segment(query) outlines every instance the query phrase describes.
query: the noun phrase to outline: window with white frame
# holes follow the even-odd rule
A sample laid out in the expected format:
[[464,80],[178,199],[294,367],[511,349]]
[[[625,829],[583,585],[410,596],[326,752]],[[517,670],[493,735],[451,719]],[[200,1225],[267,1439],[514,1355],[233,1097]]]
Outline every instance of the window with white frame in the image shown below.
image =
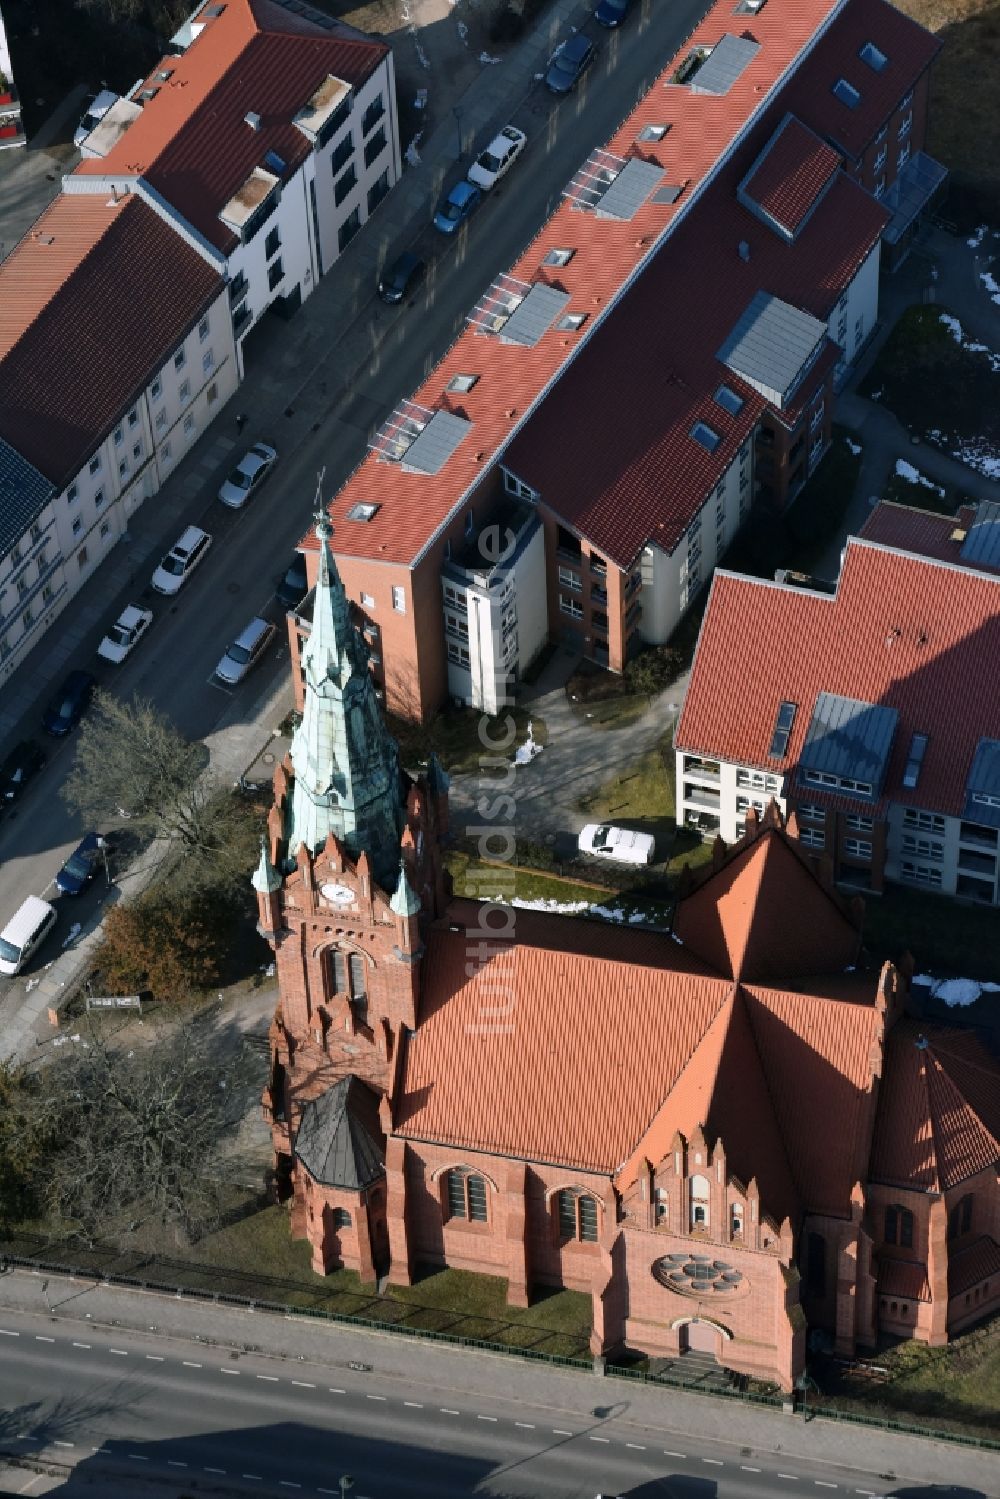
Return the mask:
[[124,430],[122,425],[119,425],[114,431],[113,436],[113,440],[116,447],[121,445],[124,439]]
[[560,593],[559,598],[559,606],[560,612],[569,616],[574,619],[582,619],[583,610],[581,601],[573,597]]
[[754,770],[742,769],[737,769],[736,782],[737,786],[741,788],[760,789],[776,795],[780,792],[781,778],[777,776]]
[[912,109],[901,119],[897,133],[897,137],[901,142],[909,135],[912,128],[913,117]]
[[881,199],[885,192],[886,188],[886,179],[884,175],[877,181],[873,190],[873,194],[876,199]]
[[158,401],[162,396],[162,381],[160,377],[155,377],[151,384],[150,391],[152,401]]
[[94,495],[94,503],[95,509],[99,509],[104,503],[105,497],[103,488],[99,488]]
[[846,854],[851,857],[870,860],[872,853],[872,845],[871,841],[854,838],[846,838],[844,844],[844,849]]
[[566,567],[560,566],[558,569],[558,578],[560,585],[567,587],[575,591],[582,591],[582,584],[581,575]]
[[79,496],[79,491],[78,484],[74,481],[67,490],[66,495],[67,506],[71,506],[78,502]]
[[102,459],[100,453],[96,453],[91,459],[88,466],[90,475],[94,475],[101,469],[102,463]]
[[848,814],[845,819],[846,826],[850,831],[865,832],[871,832],[874,827],[874,817],[858,814]]
[[903,835],[902,844],[903,852],[920,857],[939,861],[944,859],[944,844],[936,840],[907,833]]
[[907,882],[931,888],[940,888],[942,883],[942,873],[941,869],[928,865],[905,859],[900,864],[900,878]]
[[406,610],[406,602],[405,591],[402,586],[393,586],[391,592],[393,611],[405,614]]
[[186,352],[183,345],[175,354],[173,363],[175,370],[179,372],[184,366],[186,362]]
[[185,434],[190,434],[195,426],[195,419],[193,413],[189,413],[184,417],[183,430]]
[[820,829],[806,826],[799,829],[799,841],[809,847],[820,849],[825,848],[825,833]]
[[125,479],[129,471],[129,464],[127,459],[122,459],[119,463],[119,475],[121,479]]
[[214,352],[212,348],[208,348],[203,355],[203,374],[208,375],[214,367]]
[[710,1225],[710,1183],[704,1175],[696,1174],[689,1179],[690,1227],[694,1229],[707,1229]]
[[901,171],[906,164],[911,154],[911,146],[908,141],[900,150],[897,157],[897,171]]
[[186,403],[190,398],[190,381],[185,379],[179,388],[179,399],[182,404]]
[[504,487],[507,492],[527,501],[534,503],[539,499],[538,493],[508,470],[503,469]]
[[155,426],[156,430],[161,431],[166,427],[167,419],[167,415],[166,410],[161,408],[158,412],[155,419]]
[[943,816],[914,808],[905,808],[903,815],[903,823],[904,827],[944,834],[946,827],[946,821]]
[[136,426],[138,422],[138,411],[134,406],[128,414],[127,420],[129,428],[132,428]]
[[810,822],[825,825],[826,817],[826,809],[819,804],[803,803],[795,808],[797,817],[800,822]]
[[198,330],[199,341],[204,343],[209,336],[210,332],[210,318],[206,315],[199,321]]

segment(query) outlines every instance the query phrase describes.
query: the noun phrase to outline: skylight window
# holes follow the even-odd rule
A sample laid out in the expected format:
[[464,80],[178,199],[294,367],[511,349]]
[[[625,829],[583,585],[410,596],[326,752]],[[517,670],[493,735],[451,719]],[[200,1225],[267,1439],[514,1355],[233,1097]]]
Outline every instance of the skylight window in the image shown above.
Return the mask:
[[714,452],[721,440],[721,435],[706,423],[699,420],[694,425],[690,431],[690,436],[708,452]]
[[852,109],[857,108],[860,102],[861,96],[859,91],[845,79],[840,78],[833,87],[832,91],[835,97],[846,106]]
[[790,736],[797,712],[797,704],[789,701],[782,701],[779,708],[768,754],[772,758],[783,758],[787,753]]
[[580,329],[586,321],[587,317],[587,313],[571,312],[563,315],[557,322],[555,326],[558,330],[567,331],[576,331]]
[[714,399],[718,405],[732,416],[738,415],[745,403],[743,398],[729,386],[723,383],[715,392]]
[[573,248],[552,248],[546,254],[542,263],[549,266],[563,267],[569,264],[576,252]]
[[449,381],[446,387],[448,391],[460,393],[469,393],[478,382],[480,377],[476,374],[456,374]]
[[166,82],[172,77],[174,70],[173,68],[165,68],[155,72],[155,78],[161,82]]
[[264,165],[267,170],[279,176],[283,174],[286,169],[286,163],[279,153],[273,150],[269,150],[264,157]]
[[927,748],[928,736],[922,733],[913,733],[906,765],[903,776],[903,786],[911,790],[917,786],[924,756]]
[[873,43],[868,40],[860,50],[859,56],[874,72],[881,72],[886,65],[889,58]]
[[380,508],[378,503],[357,502],[346,512],[346,519],[361,522],[368,522],[372,520]]
[[659,142],[665,137],[670,128],[669,124],[650,123],[642,127],[637,136],[637,140],[643,142]]

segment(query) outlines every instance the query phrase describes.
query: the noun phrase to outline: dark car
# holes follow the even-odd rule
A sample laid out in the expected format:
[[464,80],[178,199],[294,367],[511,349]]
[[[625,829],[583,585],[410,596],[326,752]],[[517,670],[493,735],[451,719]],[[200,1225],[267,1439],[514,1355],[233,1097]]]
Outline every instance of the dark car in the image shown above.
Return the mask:
[[22,741],[11,752],[0,767],[0,812],[10,807],[19,798],[27,784],[46,764],[46,755],[34,741]]
[[596,21],[603,26],[609,28],[615,28],[622,24],[631,6],[631,0],[601,0],[594,13]]
[[275,595],[277,602],[286,609],[293,609],[302,601],[308,589],[306,562],[303,554],[297,553],[278,586]]
[[385,303],[396,304],[405,299],[411,290],[415,289],[424,276],[426,269],[425,262],[414,253],[408,251],[401,254],[392,265],[384,270],[378,284],[378,294]]
[[582,33],[576,32],[559,47],[552,58],[545,76],[545,83],[548,89],[558,95],[565,95],[575,88],[583,74],[593,61],[596,51],[594,44]]
[[84,837],[56,875],[55,883],[62,893],[68,895],[79,894],[104,864],[104,840],[94,831]]
[[89,704],[96,681],[95,677],[89,672],[77,670],[68,675],[55,698],[51,702],[43,718],[43,726],[46,732],[58,738],[69,733],[79,722]]

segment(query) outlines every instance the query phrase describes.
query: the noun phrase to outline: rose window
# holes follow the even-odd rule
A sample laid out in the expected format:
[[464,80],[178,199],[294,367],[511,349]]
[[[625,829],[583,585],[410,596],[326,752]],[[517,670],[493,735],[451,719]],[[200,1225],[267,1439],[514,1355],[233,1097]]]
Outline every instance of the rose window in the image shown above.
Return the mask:
[[653,1275],[666,1287],[684,1294],[703,1295],[711,1293],[730,1294],[746,1284],[742,1273],[726,1262],[704,1255],[681,1252],[669,1254],[657,1260],[653,1266]]

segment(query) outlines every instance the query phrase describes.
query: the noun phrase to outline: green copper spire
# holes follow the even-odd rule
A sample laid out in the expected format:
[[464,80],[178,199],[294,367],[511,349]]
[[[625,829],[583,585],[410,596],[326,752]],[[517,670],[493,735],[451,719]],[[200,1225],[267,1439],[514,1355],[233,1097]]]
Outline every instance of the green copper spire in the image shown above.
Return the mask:
[[282,882],[281,877],[269,857],[266,840],[262,834],[260,842],[261,846],[260,861],[251,880],[252,887],[260,894],[268,894],[273,893],[281,887]]
[[290,754],[294,772],[287,851],[292,859],[301,845],[316,853],[332,831],[355,858],[366,850],[377,882],[385,889],[394,888],[403,814],[397,746],[385,728],[368,665],[368,650],[359,632],[350,621],[348,600],[328,545],[333,529],[322,509],[315,516],[320,553],[311,632],[300,656],[304,674],[303,718],[293,738]]
[[389,905],[393,913],[405,918],[419,913],[421,908],[419,899],[411,887],[406,870],[405,862],[400,859],[398,883]]

